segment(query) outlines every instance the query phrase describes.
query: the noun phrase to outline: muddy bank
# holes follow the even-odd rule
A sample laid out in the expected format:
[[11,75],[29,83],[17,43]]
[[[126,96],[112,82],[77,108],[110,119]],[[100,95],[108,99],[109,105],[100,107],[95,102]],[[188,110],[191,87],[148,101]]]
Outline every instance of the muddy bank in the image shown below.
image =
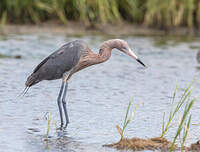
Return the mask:
[[199,152],[200,150],[200,140],[199,140],[195,143],[191,144],[191,146],[186,150],[191,151]]
[[[148,150],[160,150],[165,151],[170,150],[171,146],[172,148],[172,143],[165,138],[163,137],[148,138],[146,139],[136,137],[130,138],[124,138],[123,133],[121,128],[117,125],[116,127],[118,131],[121,136],[121,138],[119,142],[111,144],[106,144],[102,146],[106,147],[110,147],[115,148],[119,150],[131,150],[135,151]],[[173,150],[177,150],[178,149],[177,145],[173,145]]]
[[77,22],[70,22],[66,25],[57,24],[50,22],[46,22],[48,23],[44,23],[37,25],[23,25],[9,24],[4,26],[0,28],[2,34],[21,34],[42,33],[62,34],[67,35],[75,35],[79,36],[91,34],[101,34],[114,36],[133,35],[149,36],[160,35],[160,36],[168,34],[168,35],[183,36],[189,35],[194,36],[199,36],[200,34],[200,30],[191,29],[185,28],[175,28],[167,30],[163,30],[150,28],[142,25],[134,25],[129,23],[109,24],[101,25],[103,24],[98,24],[91,26],[84,25],[83,23]]
[[[156,150],[169,151],[171,147],[172,143],[165,138],[161,137],[158,137],[146,139],[138,138],[135,137],[130,139],[126,138],[122,138],[119,142],[111,144],[103,145],[105,147],[110,147],[115,148],[119,150],[132,150],[137,151],[148,150],[152,150],[152,151]],[[190,151],[199,152],[200,150],[200,140],[195,143],[191,144],[190,147],[183,147],[183,150],[186,151]],[[176,145],[175,145],[173,149],[173,151],[180,150],[182,149]]]
[[[169,150],[172,144],[172,143],[167,140],[167,139],[160,137],[157,137],[148,139],[136,138],[127,139],[129,138],[122,138],[119,142],[112,144],[104,145],[102,146],[108,147],[112,147],[121,150],[128,150],[128,149],[136,151],[147,150]],[[175,146],[174,149],[177,149],[177,146]]]
[[178,145],[174,144],[166,139],[167,138],[162,137],[146,138],[147,139],[135,137],[131,138],[125,138],[123,135],[122,129],[117,125],[116,127],[118,131],[121,136],[121,138],[118,142],[110,144],[104,144],[103,147],[107,147],[114,148],[118,150],[127,150],[140,151],[149,150],[153,151],[157,150],[166,151],[183,151],[187,152],[192,151],[199,152],[200,150],[200,140],[196,141],[198,142],[193,143],[189,146],[188,147],[186,146],[179,147]]

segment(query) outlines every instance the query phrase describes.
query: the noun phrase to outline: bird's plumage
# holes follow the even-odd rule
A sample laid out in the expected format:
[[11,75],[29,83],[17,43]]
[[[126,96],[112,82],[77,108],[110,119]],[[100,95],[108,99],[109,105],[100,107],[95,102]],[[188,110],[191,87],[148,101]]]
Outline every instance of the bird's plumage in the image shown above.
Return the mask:
[[63,77],[63,74],[73,69],[77,64],[80,59],[82,53],[83,55],[84,51],[86,51],[88,47],[86,43],[84,41],[80,40],[76,40],[68,43],[62,46],[61,48],[54,52],[46,58],[39,64],[36,67],[33,71],[33,72],[29,77],[27,80],[26,85],[27,86],[31,86],[37,83],[42,80],[50,80],[59,79]]

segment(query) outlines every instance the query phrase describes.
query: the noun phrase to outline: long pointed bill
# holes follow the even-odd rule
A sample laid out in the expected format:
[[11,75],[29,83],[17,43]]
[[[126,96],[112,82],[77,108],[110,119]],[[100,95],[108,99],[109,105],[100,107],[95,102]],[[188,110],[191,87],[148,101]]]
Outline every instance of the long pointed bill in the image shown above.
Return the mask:
[[129,49],[129,52],[128,50],[127,54],[135,59],[141,64],[145,67],[146,67],[144,63],[130,50],[132,49]]

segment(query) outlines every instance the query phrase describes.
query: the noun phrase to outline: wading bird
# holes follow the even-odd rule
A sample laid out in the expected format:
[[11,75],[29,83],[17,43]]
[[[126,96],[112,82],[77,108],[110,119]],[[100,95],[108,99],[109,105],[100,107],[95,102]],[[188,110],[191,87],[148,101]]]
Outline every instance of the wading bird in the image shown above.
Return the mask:
[[[66,128],[69,122],[69,121],[66,104],[66,99],[65,101],[68,86],[68,82],[71,76],[75,73],[89,66],[101,63],[106,61],[110,58],[112,49],[114,49],[115,48],[132,57],[135,59],[144,66],[145,66],[141,60],[132,52],[126,41],[119,39],[110,39],[112,40],[105,41],[101,46],[98,54],[92,52],[85,41],[79,40],[72,41],[64,45],[59,49],[50,55],[46,58],[34,69],[32,74],[28,77],[26,82],[25,84],[26,88],[25,89],[25,94],[29,88],[39,82],[43,80],[50,80],[61,79],[62,77],[62,83],[57,100],[57,102],[59,110],[61,122],[61,129],[63,126],[63,119],[62,108],[63,106],[66,122],[65,126]],[[61,107],[61,103],[62,101],[62,105]]]

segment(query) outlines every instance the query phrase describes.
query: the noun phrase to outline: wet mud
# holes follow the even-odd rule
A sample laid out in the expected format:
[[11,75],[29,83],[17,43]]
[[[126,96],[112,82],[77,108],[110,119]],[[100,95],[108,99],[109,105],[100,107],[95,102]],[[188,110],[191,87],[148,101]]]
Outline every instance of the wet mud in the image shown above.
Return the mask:
[[[121,127],[120,129],[118,125],[117,128],[117,129],[121,137],[120,141],[116,143],[103,145],[103,146],[108,147],[117,148],[115,149],[122,150],[132,150],[136,151],[153,150],[158,150],[167,151],[171,149],[172,143],[165,138],[163,137],[159,137],[149,138],[145,139],[136,137],[130,138],[125,138],[122,136],[122,132]],[[177,150],[178,148],[176,144],[173,148],[173,150]]]

